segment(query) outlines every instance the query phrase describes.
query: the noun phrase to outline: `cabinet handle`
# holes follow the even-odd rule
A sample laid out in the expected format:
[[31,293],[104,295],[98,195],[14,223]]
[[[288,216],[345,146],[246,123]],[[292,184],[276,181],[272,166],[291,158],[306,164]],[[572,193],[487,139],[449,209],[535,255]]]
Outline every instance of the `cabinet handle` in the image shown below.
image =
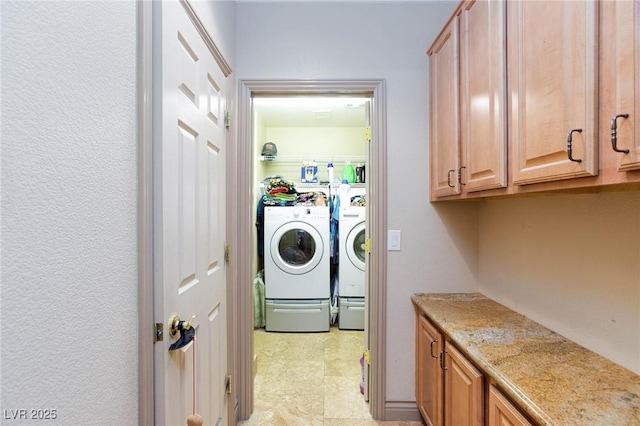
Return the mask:
[[448,352],[444,351],[440,353],[440,368],[444,371],[448,370],[448,368],[444,366],[445,362],[445,354]]
[[460,185],[466,185],[466,184],[462,182],[462,169],[466,169],[466,166],[461,166],[458,171],[458,181]]
[[613,150],[616,152],[628,154],[630,149],[619,149],[617,146],[617,118],[623,118],[628,119],[630,114],[626,113],[624,114],[619,114],[612,117],[611,122],[611,142]]
[[567,149],[568,159],[571,161],[580,163],[583,161],[580,159],[574,159],[572,155],[572,134],[575,132],[581,133],[583,129],[573,129],[569,131],[567,138]]
[[436,344],[437,340],[433,340],[431,341],[430,350],[431,356],[434,358],[438,358],[438,356],[433,354],[433,346],[435,342]]
[[452,169],[448,171],[447,178],[447,182],[449,187],[453,188],[456,187],[452,184],[451,183],[451,173],[456,172],[454,171],[456,170]]

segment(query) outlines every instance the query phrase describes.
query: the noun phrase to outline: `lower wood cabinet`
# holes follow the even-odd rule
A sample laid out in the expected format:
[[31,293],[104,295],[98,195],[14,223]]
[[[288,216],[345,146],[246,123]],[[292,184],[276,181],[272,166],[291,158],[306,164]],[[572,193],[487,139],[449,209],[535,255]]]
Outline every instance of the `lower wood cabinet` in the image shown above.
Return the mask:
[[416,307],[415,317],[416,321],[416,342],[415,359],[416,363],[415,392],[417,406],[425,422],[429,426],[514,426],[533,426],[526,418],[495,385],[489,384],[490,378],[485,376],[455,345],[445,339],[443,333]]
[[445,425],[457,425],[480,426],[484,424],[484,399],[483,376],[450,342],[445,342],[445,398],[444,403]]
[[416,402],[421,414],[428,426],[480,426],[484,424],[484,399],[483,376],[451,343],[444,340],[442,333],[423,315],[416,311],[416,373],[415,384]]
[[490,384],[488,401],[489,409],[488,408],[489,416],[488,426],[533,426],[508,399],[494,386]]
[[415,390],[416,402],[421,414],[428,426],[443,426],[443,370],[440,363],[444,342],[441,334],[424,316],[416,313],[416,367]]

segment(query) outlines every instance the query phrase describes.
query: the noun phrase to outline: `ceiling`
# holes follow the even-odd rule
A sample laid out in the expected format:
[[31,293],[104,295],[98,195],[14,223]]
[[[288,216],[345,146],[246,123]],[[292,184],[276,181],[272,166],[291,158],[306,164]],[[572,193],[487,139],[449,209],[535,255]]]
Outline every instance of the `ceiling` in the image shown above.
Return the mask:
[[311,96],[303,96],[291,95],[278,97],[253,97],[253,103],[254,113],[263,123],[267,127],[366,127],[365,107],[370,98],[362,97],[347,97],[335,95]]

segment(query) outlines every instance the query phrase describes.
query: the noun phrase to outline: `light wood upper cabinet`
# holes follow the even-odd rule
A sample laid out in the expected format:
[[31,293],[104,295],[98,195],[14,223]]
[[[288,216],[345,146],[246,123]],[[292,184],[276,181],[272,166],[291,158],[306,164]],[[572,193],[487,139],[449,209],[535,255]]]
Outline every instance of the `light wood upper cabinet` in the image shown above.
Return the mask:
[[428,426],[442,426],[443,408],[442,409],[443,395],[443,371],[440,366],[440,359],[443,349],[443,340],[442,336],[435,327],[433,327],[425,317],[416,312],[416,364],[415,389],[416,403],[420,411]]
[[506,104],[505,99],[506,89],[505,60],[505,1],[470,1],[462,3],[460,14],[460,95],[461,117],[461,159],[462,191],[470,192],[507,186]]
[[489,417],[488,426],[533,426],[508,399],[494,386],[490,384],[488,401],[489,409]]
[[447,342],[445,346],[446,361],[445,380],[445,396],[444,400],[445,414],[445,425],[483,426],[484,422],[484,399],[483,376],[455,347]]
[[[558,180],[598,174],[597,95],[597,31],[598,3],[594,1],[516,1],[508,3],[507,18],[507,55],[509,86],[513,183],[518,185]],[[572,130],[570,147],[568,143],[568,136]]]
[[460,193],[460,187],[457,174],[459,169],[459,115],[458,92],[459,87],[458,70],[458,17],[454,16],[443,30],[427,53],[430,57],[430,124],[431,192],[432,196],[437,197],[454,195]]
[[[640,1],[616,1],[601,3],[601,89],[601,133],[604,168],[610,166],[618,172],[640,169],[640,8]],[[616,180],[623,182],[628,178],[625,173],[616,173]],[[613,132],[615,132],[615,145],[619,152],[614,151]],[[613,161],[606,161],[613,155]]]
[[640,190],[640,33],[640,1],[621,0],[603,1],[503,1],[463,0],[428,51],[430,58],[430,128],[431,200],[478,198],[567,190],[578,191],[607,186],[615,190]]
[[460,6],[427,53],[430,57],[430,102],[431,192],[432,198],[448,197],[467,192],[506,187],[507,183],[506,137],[505,14],[505,1],[477,1],[463,1]]

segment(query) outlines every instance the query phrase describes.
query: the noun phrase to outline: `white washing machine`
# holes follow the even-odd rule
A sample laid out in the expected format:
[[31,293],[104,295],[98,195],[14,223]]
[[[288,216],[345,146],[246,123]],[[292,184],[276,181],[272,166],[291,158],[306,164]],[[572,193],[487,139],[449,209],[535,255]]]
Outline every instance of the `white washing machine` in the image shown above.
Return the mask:
[[301,207],[270,207],[264,209],[265,289],[266,315],[266,331],[310,332],[321,331],[329,331],[330,321],[329,299],[330,295],[329,207]]
[[366,257],[365,244],[365,228],[366,222],[365,207],[350,206],[352,207],[340,207],[339,229],[339,329],[364,330],[365,292],[365,261]]

